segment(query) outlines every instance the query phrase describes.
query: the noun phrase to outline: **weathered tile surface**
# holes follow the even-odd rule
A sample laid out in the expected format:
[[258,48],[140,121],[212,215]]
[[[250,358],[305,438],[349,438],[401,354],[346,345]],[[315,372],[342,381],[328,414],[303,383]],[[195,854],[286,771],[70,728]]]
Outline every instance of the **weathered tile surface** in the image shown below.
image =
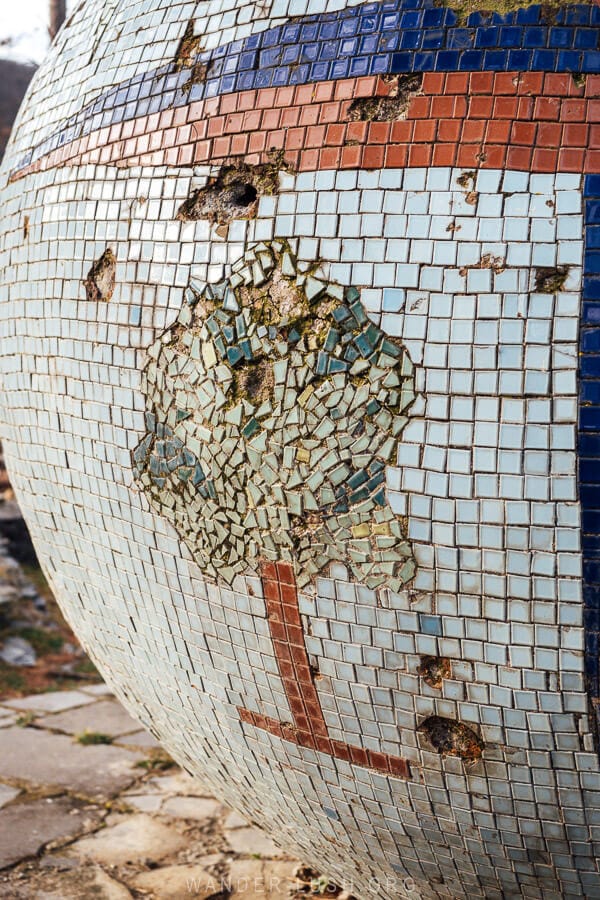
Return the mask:
[[582,4],[460,15],[429,0],[269,0],[265,3],[212,0],[198,6],[161,0],[91,0],[72,18],[36,79],[2,171],[1,318],[2,431],[11,472],[45,567],[75,628],[139,716],[186,768],[296,852],[357,889],[392,900],[414,884],[423,898],[580,897],[600,894],[595,830],[600,802],[598,731],[600,603],[598,460],[600,429],[600,154],[596,124],[600,92],[599,6]]

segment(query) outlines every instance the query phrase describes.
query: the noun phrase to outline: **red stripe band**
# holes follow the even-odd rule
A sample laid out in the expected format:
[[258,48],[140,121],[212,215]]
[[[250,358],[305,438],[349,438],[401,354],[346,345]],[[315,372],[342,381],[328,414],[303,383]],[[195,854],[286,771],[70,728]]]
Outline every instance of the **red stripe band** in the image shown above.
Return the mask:
[[12,175],[13,179],[67,165],[162,166],[220,165],[240,157],[253,164],[266,161],[272,150],[284,150],[287,162],[297,171],[355,168],[367,169],[440,166],[468,168],[505,168],[544,173],[565,172],[600,173],[600,75],[588,76],[583,83],[569,74],[539,73],[487,73],[424,73],[421,93],[411,99],[404,119],[397,121],[350,121],[349,107],[359,97],[385,96],[391,89],[390,83],[375,77],[340,80],[275,89],[271,88],[224,95],[104,128],[66,145]]

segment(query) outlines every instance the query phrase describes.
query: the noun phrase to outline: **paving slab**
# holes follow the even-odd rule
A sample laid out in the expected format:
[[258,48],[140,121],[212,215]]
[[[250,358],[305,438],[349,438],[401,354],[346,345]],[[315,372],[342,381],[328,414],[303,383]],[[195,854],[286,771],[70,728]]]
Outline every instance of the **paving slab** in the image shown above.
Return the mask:
[[10,802],[21,793],[20,789],[9,786],[11,785],[0,784],[0,808],[1,808]]
[[207,900],[220,892],[221,887],[220,880],[209,875],[203,867],[195,865],[174,865],[151,870],[137,875],[131,882],[132,887],[140,891],[150,891],[157,900]]
[[73,690],[37,694],[11,700],[3,701],[3,706],[20,710],[44,713],[57,712],[96,702],[96,698],[80,691]]
[[47,879],[33,894],[31,900],[89,900],[131,900],[132,896],[130,892],[124,884],[110,876],[99,866],[78,866],[76,870],[59,874]]
[[113,737],[130,734],[139,730],[139,723],[128,714],[120,703],[112,699],[101,699],[90,705],[82,706],[59,713],[46,716],[36,721],[36,726],[46,727],[58,730],[74,735],[82,733],[86,730],[106,734]]
[[168,774],[151,779],[148,783],[151,787],[170,794],[178,794],[187,796],[210,797],[210,795],[205,787],[197,780],[188,775],[184,771],[180,771],[174,774]]
[[163,796],[159,794],[143,794],[141,795],[123,795],[124,802],[129,806],[141,812],[151,813],[155,813],[159,811],[164,800]]
[[227,885],[234,897],[240,900],[289,900],[290,890],[297,882],[294,873],[298,863],[287,861],[266,861],[254,859],[231,860]]
[[125,744],[129,746],[140,747],[146,749],[159,749],[161,745],[147,730],[139,730],[134,733],[125,735],[125,736],[119,738],[119,743]]
[[234,852],[245,855],[256,855],[268,857],[282,856],[282,852],[264,832],[255,827],[248,826],[243,828],[238,828],[231,830],[225,830],[225,836],[229,844]]
[[117,817],[121,820],[87,838],[77,841],[70,849],[70,853],[79,857],[108,865],[121,865],[149,860],[153,862],[158,861],[169,855],[177,853],[188,845],[188,840],[173,828],[158,821],[149,815],[141,813]]
[[65,796],[56,798],[43,799],[15,804],[0,810],[0,869],[9,866],[34,855],[47,843],[60,839],[70,839],[100,824],[102,814],[100,810],[83,809],[82,804]]
[[0,731],[0,778],[20,779],[36,785],[56,786],[91,797],[110,798],[127,788],[142,772],[134,766],[144,758],[142,753],[110,745],[82,746],[69,737],[34,728],[21,728],[17,726]]
[[222,809],[222,805],[216,800],[208,798],[204,798],[180,796],[176,796],[165,799],[161,808],[161,814],[183,819],[206,820],[215,817]]
[[101,696],[114,695],[113,690],[105,683],[101,682],[96,684],[82,686],[80,690],[86,693],[96,696]]
[[231,810],[228,814],[223,825],[226,830],[239,828],[248,827],[249,824],[247,820],[234,810]]

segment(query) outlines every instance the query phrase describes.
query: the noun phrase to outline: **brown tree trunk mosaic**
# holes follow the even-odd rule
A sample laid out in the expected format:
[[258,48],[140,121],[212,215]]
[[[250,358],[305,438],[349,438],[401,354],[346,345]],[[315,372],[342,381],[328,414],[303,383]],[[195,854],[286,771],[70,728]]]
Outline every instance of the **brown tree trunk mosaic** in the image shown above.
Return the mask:
[[271,637],[280,674],[293,718],[293,723],[284,723],[242,707],[238,708],[242,721],[305,748],[324,753],[362,767],[373,769],[399,778],[410,778],[408,760],[330,739],[305,645],[293,566],[284,562],[262,562],[261,569],[263,588]]

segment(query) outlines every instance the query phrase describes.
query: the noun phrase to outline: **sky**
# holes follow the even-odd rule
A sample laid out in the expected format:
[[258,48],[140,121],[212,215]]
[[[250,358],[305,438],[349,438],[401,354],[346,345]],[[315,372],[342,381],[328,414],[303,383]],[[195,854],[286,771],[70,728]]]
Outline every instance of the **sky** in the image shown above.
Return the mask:
[[[13,59],[23,62],[31,62],[40,63],[48,47],[48,0],[0,0],[0,43],[9,37],[12,41],[11,46],[0,46],[0,57]],[[67,12],[72,7],[74,0],[67,0]]]

